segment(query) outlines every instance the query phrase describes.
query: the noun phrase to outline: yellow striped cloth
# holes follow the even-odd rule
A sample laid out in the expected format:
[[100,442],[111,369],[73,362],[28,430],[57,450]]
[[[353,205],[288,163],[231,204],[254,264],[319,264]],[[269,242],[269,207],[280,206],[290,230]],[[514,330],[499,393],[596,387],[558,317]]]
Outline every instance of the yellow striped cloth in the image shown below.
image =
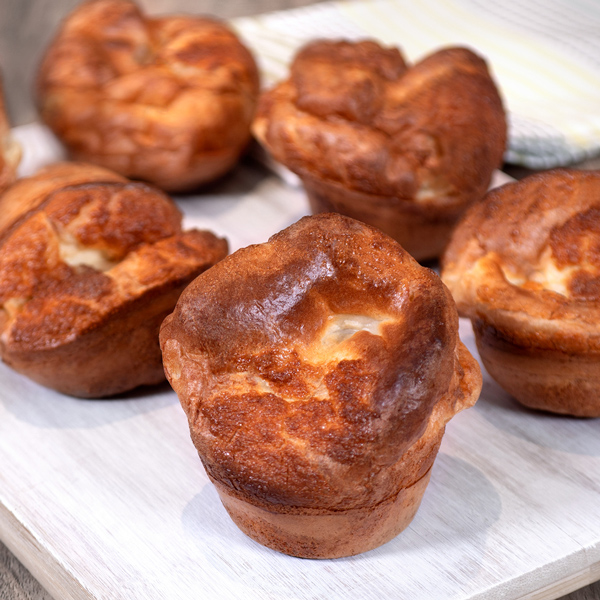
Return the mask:
[[341,0],[280,12],[234,20],[233,25],[255,51],[267,86],[285,77],[290,59],[299,46],[311,39],[324,37],[353,39],[372,37],[386,44],[400,46],[408,59],[414,62],[440,47],[448,45],[466,45],[485,57],[500,88],[509,114],[509,147],[506,154],[506,161],[534,168],[547,168],[577,162],[600,154],[600,2],[596,0],[504,0],[497,2],[481,0]]

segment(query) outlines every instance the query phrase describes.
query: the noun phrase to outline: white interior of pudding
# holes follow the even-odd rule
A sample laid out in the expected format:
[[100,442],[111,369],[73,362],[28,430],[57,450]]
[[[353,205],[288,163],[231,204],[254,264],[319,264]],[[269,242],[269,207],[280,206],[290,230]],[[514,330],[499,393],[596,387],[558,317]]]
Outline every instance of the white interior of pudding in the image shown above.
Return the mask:
[[6,312],[9,318],[13,317],[20,312],[28,300],[27,298],[10,298],[2,304],[2,307]]
[[517,286],[521,286],[527,282],[527,278],[521,274],[512,272],[502,265],[501,266],[502,272],[507,281],[512,285]]
[[[358,333],[364,331],[374,335],[382,335],[381,325],[391,319],[356,314],[333,314],[328,317],[322,336],[304,349],[297,348],[303,361],[319,367],[320,376],[311,382],[313,386],[310,395],[314,398],[328,398],[328,390],[324,380],[324,374],[333,366],[343,360],[352,360],[360,357],[360,351],[357,347],[344,343]],[[251,384],[259,393],[278,393],[273,385],[255,373],[238,374],[242,380]],[[296,398],[283,398],[288,401],[294,401]],[[324,367],[325,373],[320,369]]]
[[563,269],[558,268],[552,258],[550,248],[546,248],[544,252],[540,257],[540,261],[537,267],[531,274],[529,279],[542,285],[545,289],[550,290],[565,296],[569,295],[567,284],[575,272],[580,268],[576,266],[570,266]]
[[73,236],[63,232],[60,237],[59,246],[59,252],[61,260],[72,267],[87,266],[99,271],[104,272],[109,270],[118,263],[110,260],[106,253],[101,250],[82,246]]
[[355,334],[361,331],[366,331],[374,335],[381,335],[380,327],[384,320],[365,315],[347,314],[337,314],[329,316],[325,332],[322,339],[322,343],[327,346],[337,345],[352,337]]
[[538,284],[543,288],[547,290],[552,291],[567,297],[570,295],[568,285],[568,283],[575,273],[580,270],[585,270],[585,265],[576,265],[559,268],[553,260],[551,248],[547,247],[541,255],[538,263],[534,269],[526,276],[522,274],[513,273],[504,267],[502,269],[504,276],[510,284],[521,287],[530,281]]
[[415,201],[425,203],[432,200],[439,199],[452,195],[451,187],[447,186],[445,187],[435,186],[436,182],[428,181],[423,181],[421,186],[415,196]]

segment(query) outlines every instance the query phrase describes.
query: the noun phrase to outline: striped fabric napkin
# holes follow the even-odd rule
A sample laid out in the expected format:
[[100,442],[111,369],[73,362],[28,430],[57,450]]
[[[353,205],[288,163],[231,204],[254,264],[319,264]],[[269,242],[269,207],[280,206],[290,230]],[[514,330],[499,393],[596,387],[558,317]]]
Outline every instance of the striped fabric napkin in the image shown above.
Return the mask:
[[443,45],[466,45],[485,57],[501,90],[509,116],[509,146],[505,158],[507,162],[537,169],[549,168],[581,161],[600,154],[600,3],[596,0],[504,0],[497,2],[477,0],[342,0],[259,16],[235,19],[232,24],[256,52],[267,86],[286,76],[289,62],[296,49],[310,39],[321,37],[354,39],[368,37],[376,38],[386,44],[400,46],[409,60],[415,62]]

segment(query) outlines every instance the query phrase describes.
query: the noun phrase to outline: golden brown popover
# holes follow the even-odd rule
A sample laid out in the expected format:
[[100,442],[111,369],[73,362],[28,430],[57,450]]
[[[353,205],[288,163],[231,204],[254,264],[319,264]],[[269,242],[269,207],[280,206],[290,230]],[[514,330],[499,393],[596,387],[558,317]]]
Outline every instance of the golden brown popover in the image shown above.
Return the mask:
[[63,163],[47,167],[32,177],[19,180],[0,197],[0,355],[4,362],[37,382],[67,394],[82,397],[102,397],[120,393],[144,384],[156,384],[164,379],[158,335],[161,322],[173,309],[182,290],[196,276],[227,254],[227,243],[208,232],[181,230],[181,214],[173,202],[160,191],[141,183],[133,183],[103,168],[84,164]]
[[192,439],[229,515],[246,534],[265,545],[291,555],[314,558],[330,558],[358,554],[388,541],[408,525],[419,506],[446,424],[455,413],[475,403],[482,383],[478,365],[457,337],[458,318],[452,297],[435,273],[418,265],[396,242],[373,227],[334,213],[304,218],[265,243],[239,250],[196,279],[183,293],[173,314],[164,321],[160,336],[166,373],[188,416]]
[[253,127],[255,135],[275,158],[300,176],[306,189],[313,213],[336,211],[376,226],[397,240],[418,260],[438,257],[445,247],[454,224],[469,204],[483,196],[490,182],[492,172],[501,164],[506,138],[505,114],[499,94],[483,60],[465,48],[449,48],[434,53],[412,67],[407,66],[398,48],[382,48],[376,42],[316,41],[303,48],[292,62],[290,78],[262,95]]
[[443,278],[456,300],[460,314],[472,319],[479,351],[485,366],[494,379],[517,400],[529,407],[578,416],[600,416],[600,173],[560,169],[531,176],[517,183],[508,184],[489,193],[484,201],[473,206],[455,231],[444,259]]
[[10,126],[5,108],[2,82],[0,79],[0,193],[16,180],[16,173],[21,157],[21,147],[14,139],[11,134]]
[[259,89],[258,71],[252,55],[229,28],[214,19],[186,16],[149,18],[130,0],[91,0],[80,5],[64,22],[41,63],[38,80],[38,100],[41,117],[65,144],[73,157],[110,168],[128,177],[149,181],[168,191],[188,190],[221,176],[235,164],[248,141]]

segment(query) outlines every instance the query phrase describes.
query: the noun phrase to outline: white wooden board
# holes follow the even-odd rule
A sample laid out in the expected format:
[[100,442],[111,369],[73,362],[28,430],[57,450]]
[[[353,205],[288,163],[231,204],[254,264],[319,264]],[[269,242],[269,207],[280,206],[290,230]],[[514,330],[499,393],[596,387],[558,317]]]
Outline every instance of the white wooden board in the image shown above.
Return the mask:
[[[322,561],[295,559],[264,548],[243,535],[230,520],[203,471],[189,437],[186,420],[174,393],[165,385],[114,400],[77,400],[46,390],[0,364],[0,538],[57,599],[132,600],[240,599],[257,600],[411,599],[553,599],[600,577],[600,420],[579,420],[534,413],[518,406],[487,377],[477,406],[457,416],[449,425],[422,505],[410,528],[385,546],[352,558]],[[180,200],[189,225],[207,227],[227,236],[233,248],[264,240],[309,211],[303,193],[247,165],[206,195]],[[36,125],[17,131],[27,146],[34,143],[38,153],[27,152],[26,171],[55,155],[56,150]],[[475,352],[469,324],[461,323],[462,340]]]

